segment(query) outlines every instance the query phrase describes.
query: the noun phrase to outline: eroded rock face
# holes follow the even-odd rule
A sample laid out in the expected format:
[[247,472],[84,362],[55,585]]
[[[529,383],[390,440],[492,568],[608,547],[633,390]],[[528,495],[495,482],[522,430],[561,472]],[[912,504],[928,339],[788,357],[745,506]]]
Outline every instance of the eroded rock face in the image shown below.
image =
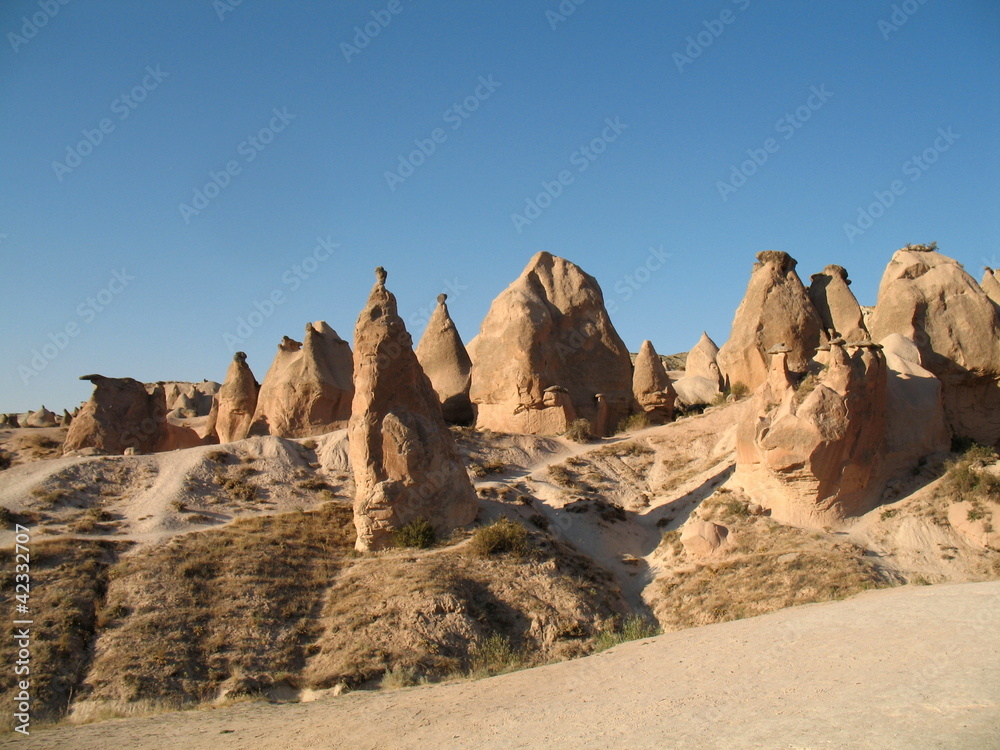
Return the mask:
[[398,314],[395,299],[385,286],[386,273],[379,267],[375,285],[355,329],[354,381],[356,388],[348,431],[350,457],[356,484],[354,515],[358,536],[356,547],[361,551],[382,549],[391,546],[393,532],[419,518],[427,519],[441,535],[474,521],[478,508],[477,498],[453,439],[443,419],[438,397],[413,351],[411,338]]
[[698,377],[715,381],[720,388],[723,383],[718,361],[719,348],[706,332],[703,332],[697,344],[687,354],[685,369],[685,377]]
[[170,442],[165,395],[163,387],[154,387],[153,393],[149,393],[143,383],[131,378],[110,378],[99,375],[85,375],[80,380],[89,380],[95,387],[93,394],[70,425],[64,445],[64,453],[91,447],[100,453],[121,455],[129,447],[140,453],[149,453],[164,449]]
[[797,374],[806,374],[810,362],[824,338],[823,323],[795,270],[796,262],[785,252],[767,251],[758,253],[746,294],[735,315],[730,338],[718,352],[718,365],[728,384],[743,383],[754,391],[767,377],[769,363],[767,353],[774,345],[788,346],[787,368]]
[[930,246],[907,246],[893,255],[880,283],[878,303],[870,321],[871,334],[879,341],[895,333],[912,340],[919,350],[922,365],[942,382],[946,416],[949,428],[956,435],[969,437],[981,443],[992,445],[1000,441],[1000,309],[968,273],[954,260],[939,253]]
[[472,404],[469,397],[472,363],[455,325],[450,316],[446,303],[447,295],[441,294],[423,335],[416,349],[416,355],[436,392],[442,407],[442,414],[448,423],[470,425],[474,419]]
[[[565,389],[576,416],[588,419],[595,434],[607,434],[633,409],[631,360],[627,349],[615,330],[605,309],[603,294],[596,280],[568,261],[544,252],[533,257],[519,278],[495,299],[477,335],[467,347],[473,364],[470,397],[476,408],[478,428],[530,434],[557,434],[552,425],[561,425],[566,415],[560,406],[546,415],[545,390],[555,386]],[[597,394],[601,394],[605,405],[600,409]]]
[[693,557],[706,557],[710,556],[727,543],[729,531],[726,527],[710,521],[706,521],[696,518],[692,518],[682,527],[680,539],[686,553]]
[[676,396],[662,361],[650,341],[644,340],[634,363],[633,388],[633,395],[639,407],[653,424],[665,424],[673,419]]
[[259,386],[246,362],[246,353],[237,351],[228,369],[224,383],[213,400],[213,406],[205,430],[206,435],[214,434],[220,443],[225,443],[243,439],[248,436],[253,420],[257,404]]
[[[220,383],[205,380],[199,383],[174,381],[170,381],[160,384],[164,388],[168,413],[177,411],[178,415],[187,418],[208,416],[212,407],[215,395],[220,387]],[[157,384],[147,382],[146,387],[148,392],[152,392]]]
[[47,409],[43,405],[39,410],[28,414],[25,420],[25,427],[45,428],[58,426],[58,421],[56,415],[51,411]]
[[981,286],[984,291],[996,305],[1000,305],[1000,281],[996,276],[996,269],[985,267]]
[[352,378],[353,358],[349,344],[343,340],[323,320],[306,326],[304,342],[300,343],[285,336],[279,345],[277,354],[260,387],[250,434],[297,438],[322,434],[345,427],[350,415],[354,389]]
[[820,273],[812,275],[809,296],[830,337],[839,336],[849,342],[862,342],[870,338],[864,322],[864,317],[861,307],[849,287],[850,283],[846,269],[837,265],[829,265]]

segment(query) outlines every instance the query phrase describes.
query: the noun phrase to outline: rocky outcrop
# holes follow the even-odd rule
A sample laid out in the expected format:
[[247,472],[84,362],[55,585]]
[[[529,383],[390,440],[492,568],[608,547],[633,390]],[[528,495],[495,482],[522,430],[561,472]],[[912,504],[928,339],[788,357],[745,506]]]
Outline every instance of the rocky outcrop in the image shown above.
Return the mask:
[[996,270],[989,267],[985,267],[981,286],[983,290],[995,304],[1000,305],[1000,281],[996,276]]
[[250,434],[297,438],[321,434],[345,427],[350,416],[354,389],[352,378],[353,360],[349,344],[343,340],[323,320],[306,326],[304,342],[300,343],[285,336],[279,345],[277,354],[260,387]]
[[673,419],[676,396],[662,361],[650,341],[644,340],[634,363],[633,388],[633,395],[640,409],[653,424],[665,424]]
[[802,375],[808,371],[810,362],[824,338],[823,331],[824,325],[795,269],[796,261],[785,252],[768,251],[758,253],[746,294],[735,315],[730,338],[718,352],[718,365],[729,386],[741,382],[753,390],[766,380],[769,366],[767,353],[774,345],[788,346],[786,361],[790,372]]
[[851,283],[844,268],[837,265],[829,265],[820,273],[812,275],[808,294],[822,321],[824,328],[831,338],[838,336],[849,342],[861,342],[870,338],[864,323],[864,316],[861,308],[849,287]]
[[447,295],[441,293],[438,297],[438,304],[431,316],[424,333],[416,349],[416,356],[437,393],[445,421],[455,424],[468,425],[475,420],[470,395],[472,362],[449,314],[446,302]]
[[93,394],[70,426],[64,445],[64,453],[91,447],[100,453],[122,455],[127,448],[134,448],[137,453],[148,453],[163,449],[170,439],[166,417],[167,411],[163,387],[154,387],[153,393],[149,393],[143,384],[131,378],[110,378],[99,375],[86,375],[79,379],[91,381],[95,387]]
[[912,340],[918,348],[922,365],[942,382],[947,423],[953,434],[991,445],[1000,440],[1000,309],[958,262],[937,252],[934,246],[906,246],[894,254],[882,278],[876,308],[869,323],[872,334],[879,341],[895,333]]
[[225,443],[243,439],[248,436],[253,420],[257,404],[259,386],[246,362],[246,353],[236,352],[226,374],[225,381],[214,398],[212,408],[205,429],[205,436],[214,434],[220,443]]
[[216,394],[221,386],[218,382],[205,380],[199,383],[176,381],[168,381],[160,383],[146,383],[145,387],[150,394],[159,384],[164,390],[168,413],[175,412],[183,418],[203,417],[209,414]]
[[61,418],[61,426],[66,427],[70,426],[74,417],[68,412],[65,408],[63,414]]
[[[608,434],[633,408],[631,363],[628,350],[615,330],[605,308],[603,294],[597,281],[572,263],[543,251],[532,258],[520,277],[494,300],[478,334],[467,347],[473,364],[470,398],[477,408],[477,426],[503,432],[553,435],[563,430],[566,409],[545,398],[549,388],[564,388],[575,416],[588,419],[595,434]],[[601,394],[605,405],[600,408],[597,394]]]
[[386,272],[380,268],[376,270],[377,281],[355,328],[354,382],[356,388],[348,431],[350,457],[356,484],[354,519],[358,534],[356,548],[361,551],[382,549],[391,545],[393,533],[406,524],[423,517],[442,535],[474,521],[479,504],[454,440],[441,415],[437,394],[412,349],[412,340],[398,314],[395,297],[385,288]]
[[693,557],[706,557],[710,556],[726,544],[729,532],[727,527],[712,522],[693,517],[681,528],[680,541],[686,553]]
[[719,348],[706,332],[703,332],[697,344],[689,351],[686,359],[685,372],[685,377],[699,377],[715,381],[720,387],[723,383],[718,361]]
[[24,425],[25,427],[44,428],[54,427],[58,426],[58,421],[57,416],[43,405],[38,411],[28,413]]
[[2,414],[0,417],[0,427],[9,428],[19,428],[20,424],[19,419],[17,414]]

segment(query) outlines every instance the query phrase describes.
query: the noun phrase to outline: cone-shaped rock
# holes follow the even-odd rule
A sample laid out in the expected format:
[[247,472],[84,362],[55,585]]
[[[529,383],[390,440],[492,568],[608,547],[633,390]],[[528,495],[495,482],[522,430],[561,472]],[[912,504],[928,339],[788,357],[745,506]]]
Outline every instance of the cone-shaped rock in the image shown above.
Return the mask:
[[320,321],[306,326],[304,342],[300,343],[285,336],[279,345],[277,354],[260,387],[251,433],[295,438],[321,434],[345,427],[350,415],[354,389],[352,380],[353,358],[349,344],[324,322]]
[[438,303],[432,315],[416,349],[416,356],[436,391],[441,404],[443,417],[447,422],[467,425],[472,423],[474,416],[469,394],[472,363],[455,325],[449,314],[444,293],[438,296]]
[[981,285],[982,288],[994,303],[1000,306],[1000,281],[996,276],[996,270],[985,266],[983,279]]
[[79,379],[91,381],[95,387],[91,397],[71,424],[64,445],[65,453],[89,447],[106,454],[122,454],[126,448],[133,448],[140,453],[149,453],[160,449],[169,442],[169,431],[166,418],[167,411],[164,388],[158,387],[150,394],[142,382],[129,378],[110,378],[99,375],[87,375]]
[[382,549],[391,545],[393,532],[419,518],[427,519],[441,535],[474,521],[478,507],[476,495],[450,432],[443,419],[437,395],[412,349],[412,340],[398,314],[395,298],[385,287],[385,271],[379,267],[375,285],[355,329],[354,380],[356,388],[348,431],[350,457],[356,484],[354,517],[358,535],[356,546],[359,551]]
[[820,273],[812,275],[809,296],[827,331],[834,331],[847,342],[861,342],[870,338],[864,323],[864,317],[860,306],[849,287],[850,283],[846,269],[837,265],[829,265]]
[[62,416],[61,421],[62,426],[67,427],[71,425],[73,417],[65,408]]
[[603,292],[595,279],[570,262],[542,251],[533,257],[519,278],[494,300],[477,336],[467,347],[473,364],[471,398],[477,409],[477,426],[498,431],[532,434],[557,434],[565,430],[570,409],[546,399],[546,391],[553,387],[564,388],[574,414],[589,420],[594,434],[607,434],[633,410],[632,371],[629,352],[614,328],[604,305]]
[[946,415],[952,434],[971,438],[989,446],[1000,440],[1000,310],[979,285],[956,261],[937,252],[934,246],[917,245],[905,247],[894,254],[881,280],[877,305],[869,323],[873,337],[881,340],[895,333],[914,341],[919,349],[922,366],[942,380]]
[[58,426],[57,416],[43,405],[38,411],[32,412],[27,415],[25,422],[25,427],[45,428]]
[[653,424],[663,424],[673,419],[674,407],[677,395],[674,391],[662,361],[650,341],[644,340],[634,363],[633,388],[633,395],[639,406]]
[[722,381],[718,361],[719,348],[706,332],[703,332],[697,344],[687,354],[685,369],[685,377],[699,377],[713,380],[721,387]]
[[769,360],[767,352],[779,343],[788,346],[787,365],[791,372],[804,374],[822,339],[823,324],[795,270],[796,262],[785,252],[767,251],[758,253],[746,294],[735,315],[730,338],[719,351],[718,363],[723,376],[730,385],[741,381],[753,391],[767,378]]
[[212,409],[205,430],[206,435],[215,434],[221,444],[246,438],[249,433],[257,405],[259,386],[246,362],[246,353],[237,351],[228,369],[224,383],[214,398]]

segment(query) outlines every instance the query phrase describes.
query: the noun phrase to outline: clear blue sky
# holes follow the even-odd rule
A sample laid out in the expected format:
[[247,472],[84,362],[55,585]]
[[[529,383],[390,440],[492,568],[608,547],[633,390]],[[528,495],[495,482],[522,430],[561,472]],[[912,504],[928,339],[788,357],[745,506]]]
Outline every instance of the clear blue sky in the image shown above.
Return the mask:
[[[780,248],[796,257],[804,280],[830,262],[846,266],[862,304],[874,304],[879,277],[895,248],[935,240],[979,278],[982,264],[1000,265],[1000,75],[1000,5],[992,0],[863,3],[743,0],[694,3],[585,1],[560,20],[560,2],[471,2],[422,0],[327,2],[172,0],[162,2],[6,0],[0,6],[0,352],[0,411],[72,407],[91,393],[78,376],[93,372],[146,380],[222,380],[232,352],[225,335],[251,334],[238,344],[261,380],[283,335],[300,338],[305,322],[323,318],[347,339],[380,264],[416,340],[437,294],[447,290],[453,315],[466,342],[475,335],[491,301],[540,249],[571,259],[601,281],[619,332],[633,351],[648,337],[662,354],[687,350],[704,329],[722,345],[757,251]],[[895,180],[898,194],[869,228],[850,237],[845,229],[880,191],[887,201]],[[512,219],[545,184],[560,194],[528,223]],[[275,291],[282,302],[250,331],[236,326]],[[412,170],[397,171],[417,141],[435,150]],[[762,164],[748,164],[736,190],[719,188],[753,154]],[[222,190],[204,186],[233,161]],[[338,244],[310,262],[319,236]],[[367,22],[379,34],[348,49]]]

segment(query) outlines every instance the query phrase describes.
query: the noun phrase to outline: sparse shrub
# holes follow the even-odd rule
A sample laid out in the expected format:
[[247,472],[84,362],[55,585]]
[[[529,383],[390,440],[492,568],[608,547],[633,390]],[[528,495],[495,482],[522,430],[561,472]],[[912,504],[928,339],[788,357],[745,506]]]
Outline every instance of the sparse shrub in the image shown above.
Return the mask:
[[899,508],[889,508],[882,511],[880,515],[881,520],[887,520],[897,515]]
[[394,665],[391,669],[384,674],[380,682],[380,687],[387,690],[396,689],[418,685],[421,681],[416,671],[413,667],[409,667],[400,665]]
[[573,474],[563,466],[556,464],[549,466],[547,471],[553,482],[564,487],[571,488],[579,486]]
[[627,618],[620,626],[617,621],[613,622],[611,627],[604,630],[597,637],[594,648],[595,652],[603,651],[626,642],[659,635],[661,631],[659,626],[640,616],[634,615]]
[[747,503],[737,498],[730,498],[721,503],[726,515],[741,518],[750,517],[749,507]]
[[982,509],[977,506],[972,508],[968,510],[967,515],[967,519],[971,522],[975,522],[984,519],[986,516]]
[[69,497],[72,493],[67,490],[61,488],[53,489],[47,489],[43,487],[38,487],[30,493],[42,503],[50,507],[53,506]]
[[436,541],[437,537],[434,527],[424,518],[417,518],[403,526],[393,533],[393,543],[396,547],[405,548],[417,548],[422,549],[432,547]]
[[748,396],[751,392],[749,387],[741,381],[737,381],[730,386],[729,395],[732,395],[736,400],[740,400]]
[[186,503],[180,500],[173,500],[170,504],[172,508],[176,511],[180,513],[186,512],[188,509]]
[[528,495],[521,494],[517,498],[518,503],[523,505],[530,506],[533,504],[533,498]]
[[318,444],[315,440],[311,439],[307,439],[301,444],[303,448],[309,451],[315,450]]
[[997,460],[997,454],[993,449],[973,443],[964,452],[961,457],[946,464],[946,484],[957,500],[976,502],[986,498],[993,499],[1000,498],[1000,479],[983,467]]
[[819,380],[816,375],[810,372],[801,380],[796,389],[794,398],[794,402],[797,406],[802,404],[808,396],[819,384]]
[[473,462],[470,466],[470,470],[475,477],[482,478],[495,473],[501,473],[506,469],[506,465],[502,462],[497,460],[490,460],[481,462]]
[[504,516],[490,525],[478,528],[473,534],[471,542],[471,548],[474,554],[483,557],[507,553],[520,557],[524,556],[528,549],[528,535],[526,529],[519,523],[511,521]]
[[578,443],[586,443],[591,441],[593,437],[589,420],[581,418],[571,422],[567,430],[563,436]]
[[485,677],[514,671],[523,667],[527,660],[523,649],[515,649],[508,638],[498,633],[493,633],[483,641],[473,645],[469,652],[469,677],[474,678]]
[[549,519],[541,513],[535,513],[530,516],[528,520],[539,529],[546,531],[549,529],[550,525]]
[[298,482],[296,486],[302,489],[312,491],[316,491],[331,490],[332,488],[328,483],[317,477],[314,477]]
[[14,523],[14,514],[5,506],[0,506],[0,525],[8,526]]
[[640,412],[631,414],[621,420],[617,426],[616,433],[624,433],[647,428],[653,425],[645,412]]
[[224,450],[213,450],[206,454],[206,459],[222,464],[227,463],[232,456],[233,455]]
[[10,468],[12,461],[12,454],[4,450],[0,449],[0,470],[4,470]]

